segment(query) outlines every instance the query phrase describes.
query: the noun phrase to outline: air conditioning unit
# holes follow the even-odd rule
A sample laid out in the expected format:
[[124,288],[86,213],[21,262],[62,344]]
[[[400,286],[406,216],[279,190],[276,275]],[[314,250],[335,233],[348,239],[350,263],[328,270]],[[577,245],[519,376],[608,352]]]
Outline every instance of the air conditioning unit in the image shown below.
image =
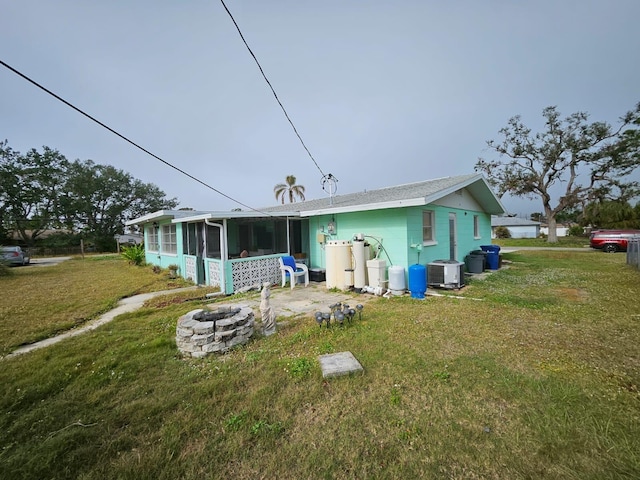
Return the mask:
[[427,264],[427,278],[428,286],[432,287],[447,288],[461,288],[464,284],[464,263],[453,260],[436,260]]

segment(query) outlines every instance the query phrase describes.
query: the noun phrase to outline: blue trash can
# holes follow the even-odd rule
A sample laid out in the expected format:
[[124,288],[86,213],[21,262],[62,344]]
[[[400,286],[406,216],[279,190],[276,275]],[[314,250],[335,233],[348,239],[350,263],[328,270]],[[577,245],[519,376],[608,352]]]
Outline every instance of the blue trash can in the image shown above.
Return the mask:
[[499,258],[500,246],[494,245],[484,245],[480,248],[487,253],[486,259],[487,261],[487,268],[490,270],[498,270],[499,266]]

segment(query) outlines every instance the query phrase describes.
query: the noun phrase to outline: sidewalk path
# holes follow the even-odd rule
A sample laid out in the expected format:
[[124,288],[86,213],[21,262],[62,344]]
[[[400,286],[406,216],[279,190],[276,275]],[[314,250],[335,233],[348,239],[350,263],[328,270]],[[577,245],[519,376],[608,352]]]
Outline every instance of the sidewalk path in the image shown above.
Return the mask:
[[[296,286],[292,291],[288,286],[284,288],[274,286],[272,290],[271,305],[278,317],[292,317],[303,314],[310,314],[316,310],[329,311],[329,305],[339,302],[348,303],[354,306],[359,303],[364,304],[372,298],[381,298],[370,295],[357,295],[346,292],[327,290],[325,283],[319,283],[311,282],[308,287]],[[140,309],[146,301],[157,296],[197,289],[197,286],[161,291],[137,295],[119,300],[117,307],[83,326],[44,340],[18,348],[3,358],[10,358],[58,343],[63,340],[74,337],[95,329],[111,321],[119,315]],[[257,315],[260,311],[259,307],[261,299],[259,292],[255,291],[245,297],[238,298],[232,295],[224,298],[225,303],[241,304],[251,307]]]
[[50,338],[45,339],[38,342],[20,347],[3,358],[9,358],[13,357],[55,344],[63,340],[74,337],[95,329],[111,321],[119,315],[137,310],[148,300],[157,296],[175,293],[199,288],[195,286],[176,289],[147,293],[133,296],[122,299],[118,302],[117,307],[107,312],[98,318],[80,327]]
[[531,251],[565,251],[588,252],[596,252],[597,250],[592,249],[589,247],[501,247],[500,253],[509,253],[521,250],[522,251],[528,250]]

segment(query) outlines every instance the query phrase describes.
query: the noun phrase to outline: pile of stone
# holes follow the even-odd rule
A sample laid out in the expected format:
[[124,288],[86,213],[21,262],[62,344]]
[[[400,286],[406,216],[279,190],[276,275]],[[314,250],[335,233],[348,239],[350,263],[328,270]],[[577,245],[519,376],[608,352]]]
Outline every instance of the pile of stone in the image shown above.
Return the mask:
[[252,309],[246,306],[231,306],[219,306],[214,310],[208,310],[200,309],[191,311],[178,319],[176,331],[176,341],[178,348],[184,355],[197,358],[201,358],[213,353],[224,353],[235,346],[247,343],[250,339],[254,332],[254,315]]

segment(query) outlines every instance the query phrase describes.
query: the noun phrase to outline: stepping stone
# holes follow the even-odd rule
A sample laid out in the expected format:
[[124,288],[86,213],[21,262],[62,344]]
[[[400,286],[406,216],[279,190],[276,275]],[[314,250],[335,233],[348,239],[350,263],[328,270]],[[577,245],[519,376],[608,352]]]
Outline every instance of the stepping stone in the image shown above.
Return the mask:
[[323,378],[328,378],[351,374],[352,373],[363,372],[363,367],[353,355],[351,352],[341,352],[339,353],[322,355],[318,357],[323,375]]

